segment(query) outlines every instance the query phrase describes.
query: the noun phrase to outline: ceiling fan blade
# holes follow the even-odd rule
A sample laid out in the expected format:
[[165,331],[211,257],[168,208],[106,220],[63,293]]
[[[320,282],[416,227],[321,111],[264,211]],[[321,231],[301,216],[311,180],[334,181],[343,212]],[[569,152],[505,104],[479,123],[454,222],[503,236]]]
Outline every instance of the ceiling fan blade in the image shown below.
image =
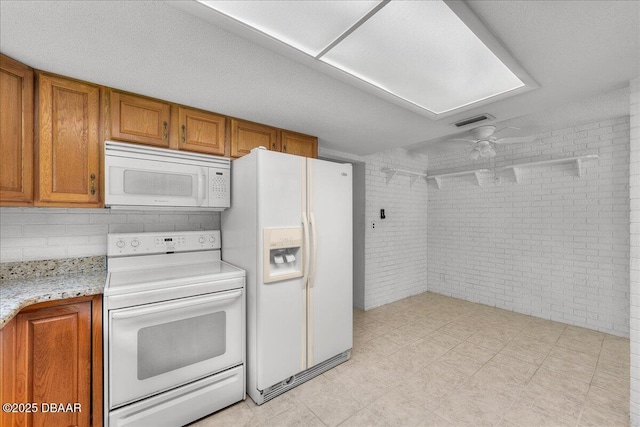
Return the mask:
[[531,136],[511,137],[507,137],[499,139],[495,141],[493,141],[497,144],[523,143],[528,143],[532,142],[536,139],[535,135],[529,135]]
[[462,141],[468,143],[472,143],[476,141],[477,140],[471,139],[465,139],[459,138],[461,139],[449,139],[444,142],[446,143],[451,142],[455,142]]
[[520,131],[521,129],[516,127],[508,126],[509,127],[505,127],[493,133],[492,136],[495,136],[506,130],[512,129],[510,130]]
[[466,139],[450,139],[441,143],[441,145],[449,149],[455,149],[468,146],[474,142],[474,140]]
[[437,155],[446,153],[457,150],[461,148],[469,145],[471,141],[463,140],[439,140],[441,141],[432,142],[428,144],[424,144],[420,146],[416,146],[409,150],[412,154],[431,155]]

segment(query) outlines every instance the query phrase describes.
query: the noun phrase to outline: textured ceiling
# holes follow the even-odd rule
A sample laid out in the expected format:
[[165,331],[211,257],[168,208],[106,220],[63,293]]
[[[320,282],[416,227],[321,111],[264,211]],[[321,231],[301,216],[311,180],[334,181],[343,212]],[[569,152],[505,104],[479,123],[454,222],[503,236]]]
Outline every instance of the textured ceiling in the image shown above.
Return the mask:
[[[502,137],[539,135],[551,130],[563,129],[583,124],[624,116],[629,114],[630,97],[628,88],[621,88],[582,100],[565,104],[503,121],[497,124],[497,130],[508,127],[515,127],[521,130],[504,131],[500,134]],[[435,138],[426,143],[423,142],[406,147],[411,153],[431,155],[464,148],[468,149],[468,144],[448,140],[452,138],[473,139],[475,138],[468,130],[451,135]]]
[[[467,4],[513,56],[540,85],[539,89],[435,122],[401,107],[387,98],[335,71],[312,64],[297,54],[256,39],[256,34],[210,23],[205,17],[161,1],[101,1],[43,2],[2,0],[0,4],[0,51],[33,67],[146,95],[319,136],[321,147],[357,154],[367,154],[390,148],[437,140],[460,132],[449,123],[480,113],[491,113],[501,122],[525,115],[539,115],[563,105],[574,105],[626,87],[630,79],[640,75],[640,1],[472,1]],[[623,106],[624,96],[602,96],[597,108],[616,112]]]

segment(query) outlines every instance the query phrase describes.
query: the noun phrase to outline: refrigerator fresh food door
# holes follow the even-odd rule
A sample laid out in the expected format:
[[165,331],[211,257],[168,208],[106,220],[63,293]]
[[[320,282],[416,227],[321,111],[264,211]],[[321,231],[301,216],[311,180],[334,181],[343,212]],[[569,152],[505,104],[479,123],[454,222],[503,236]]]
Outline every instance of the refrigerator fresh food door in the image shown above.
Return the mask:
[[352,165],[342,164],[312,159],[308,159],[308,204],[311,234],[311,267],[309,272],[308,309],[308,368],[352,348],[352,302],[353,294],[352,263]]
[[[256,290],[257,302],[256,306],[257,350],[256,356],[258,389],[263,390],[306,369],[306,290],[302,276],[264,283],[264,263],[270,258],[261,253],[258,259]],[[305,157],[291,156],[265,150],[261,150],[257,153],[258,217],[258,246],[261,252],[270,250],[265,247],[263,230],[278,228],[303,228],[303,215],[306,204],[306,176]],[[299,254],[304,251],[304,242],[307,237],[303,235]],[[287,261],[285,256],[283,262]]]

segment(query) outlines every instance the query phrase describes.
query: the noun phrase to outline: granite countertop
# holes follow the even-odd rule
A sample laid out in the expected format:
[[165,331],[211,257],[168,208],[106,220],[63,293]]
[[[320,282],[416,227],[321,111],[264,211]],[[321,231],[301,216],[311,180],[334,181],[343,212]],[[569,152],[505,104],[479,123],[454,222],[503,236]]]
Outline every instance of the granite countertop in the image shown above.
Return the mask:
[[[106,277],[106,271],[104,267],[104,257],[93,257],[89,261],[83,260],[66,264],[61,262],[43,261],[27,263],[8,263],[2,266],[2,274],[0,284],[0,329],[13,318],[22,308],[40,302],[78,297],[103,293]],[[8,264],[16,264],[8,267]]]

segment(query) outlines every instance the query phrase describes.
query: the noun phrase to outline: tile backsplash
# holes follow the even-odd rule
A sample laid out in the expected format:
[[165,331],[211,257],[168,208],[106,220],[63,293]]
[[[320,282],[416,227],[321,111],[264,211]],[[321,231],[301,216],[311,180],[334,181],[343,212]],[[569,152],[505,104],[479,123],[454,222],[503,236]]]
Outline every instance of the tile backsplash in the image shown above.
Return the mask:
[[0,262],[4,263],[8,262],[82,257],[106,255],[107,233],[130,232],[212,230],[220,229],[220,213],[214,212],[134,211],[103,209],[14,208],[0,208]]

